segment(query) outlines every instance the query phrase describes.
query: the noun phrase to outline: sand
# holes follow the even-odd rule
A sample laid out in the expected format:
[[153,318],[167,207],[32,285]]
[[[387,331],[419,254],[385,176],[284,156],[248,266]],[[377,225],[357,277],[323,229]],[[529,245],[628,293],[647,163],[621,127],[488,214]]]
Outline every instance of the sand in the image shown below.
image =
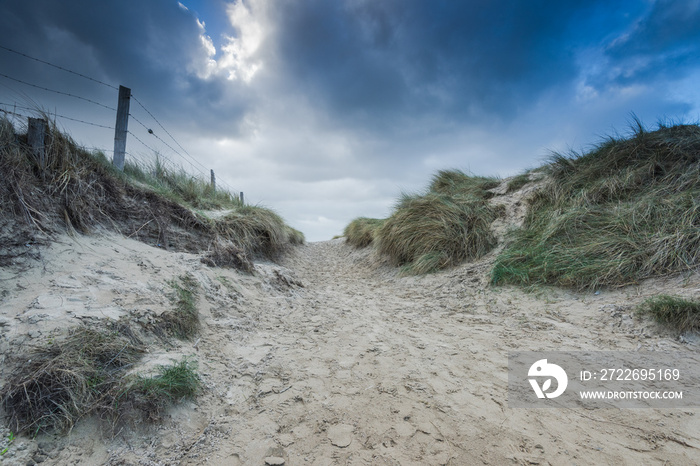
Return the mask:
[[509,409],[507,398],[507,352],[523,350],[590,350],[677,351],[698,354],[698,339],[691,334],[680,337],[632,314],[634,306],[647,297],[663,292],[697,297],[700,293],[699,274],[655,280],[617,290],[577,292],[548,288],[526,290],[488,286],[489,258],[425,277],[400,277],[369,249],[355,250],[341,239],[298,246],[278,264],[257,263],[255,276],[203,265],[198,255],[169,252],[104,231],[90,236],[61,237],[42,252],[42,260],[26,270],[3,268],[0,325],[3,383],[12,355],[83,322],[98,326],[122,317],[144,327],[170,306],[168,281],[189,272],[203,288],[197,305],[204,323],[197,341],[164,343],[154,337],[142,363],[133,371],[146,374],[158,365],[190,356],[197,360],[204,387],[198,397],[170,408],[160,423],[129,425],[114,433],[96,419],[84,419],[65,436],[18,437],[2,458],[2,464],[45,464],[182,465],[417,464],[431,465],[506,464],[700,464],[700,417],[697,409]]

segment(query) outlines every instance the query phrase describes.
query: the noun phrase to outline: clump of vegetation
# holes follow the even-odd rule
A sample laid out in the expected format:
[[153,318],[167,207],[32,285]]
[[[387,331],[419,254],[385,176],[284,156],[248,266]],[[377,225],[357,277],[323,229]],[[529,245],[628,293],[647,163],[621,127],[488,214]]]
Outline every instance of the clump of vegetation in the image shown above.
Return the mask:
[[520,189],[530,182],[530,176],[529,171],[518,175],[514,177],[508,183],[506,192],[508,193],[516,191]]
[[201,259],[202,263],[215,267],[232,268],[243,271],[250,274],[254,273],[254,266],[252,262],[248,257],[244,250],[232,242],[223,240],[219,238],[214,241],[205,255]]
[[300,231],[290,226],[286,225],[285,228],[287,234],[287,238],[290,245],[303,245],[305,242],[305,235]]
[[638,312],[644,315],[648,315],[658,322],[671,328],[681,333],[687,331],[700,329],[700,302],[696,300],[691,300],[679,297],[667,295],[661,295],[645,300],[638,308]]
[[554,155],[547,169],[549,180],[532,201],[523,228],[514,232],[511,243],[498,257],[492,272],[492,282],[496,284],[550,284],[582,288],[606,285],[625,285],[653,276],[678,272],[698,265],[700,258],[700,127],[693,125],[660,126],[656,131],[646,131],[638,121],[634,133],[628,138],[610,138],[586,154]]
[[23,357],[18,369],[11,375],[0,396],[11,427],[16,432],[34,432],[70,429],[79,418],[89,414],[113,411],[113,403],[119,392],[124,370],[140,358],[144,348],[137,342],[116,331],[97,330],[86,327],[80,327],[70,331],[66,338],[54,340]]
[[403,273],[414,274],[429,273],[466,260],[479,258],[491,250],[497,243],[490,230],[490,225],[499,214],[499,210],[489,205],[487,201],[492,195],[488,190],[498,185],[498,179],[470,176],[460,171],[441,171],[434,177],[427,193],[422,195],[403,195],[392,214],[376,232],[379,251],[387,255],[395,265],[402,266]]
[[295,244],[303,244],[304,238],[302,233],[286,225],[280,216],[271,210],[257,206],[250,206],[246,205],[238,208],[225,216],[216,223],[215,227],[220,236],[228,239],[247,254],[254,256],[260,256],[271,259],[277,258],[289,246]]
[[157,375],[150,377],[138,376],[128,389],[129,398],[135,401],[136,405],[151,419],[157,419],[164,408],[170,404],[186,399],[193,398],[199,389],[201,382],[196,370],[196,364],[184,357],[180,362],[167,366],[160,366]]
[[358,248],[366,247],[373,243],[376,237],[377,232],[385,222],[385,219],[379,219],[360,217],[351,221],[344,230],[343,235],[346,239],[346,242]]
[[440,170],[437,174],[433,176],[429,188],[429,192],[457,197],[467,197],[471,196],[475,198],[484,200],[493,197],[493,193],[488,191],[498,186],[499,182],[498,178],[478,176],[466,174],[460,170]]
[[163,325],[171,334],[183,339],[190,339],[198,333],[200,326],[199,314],[196,303],[197,299],[199,286],[194,278],[191,275],[187,274],[179,277],[179,281],[174,280],[169,283],[175,292],[172,299],[175,306],[174,310],[162,314]]
[[98,415],[111,421],[115,425],[121,419],[134,416],[157,419],[159,413],[169,404],[194,396],[200,385],[195,363],[186,359],[171,366],[160,367],[158,375],[148,378],[126,375],[127,370],[143,356],[144,348],[127,326],[122,325],[110,330],[98,330],[83,326],[70,330],[66,336],[53,339],[24,356],[19,357],[17,367],[0,393],[0,398],[12,432],[27,433],[65,431],[73,427],[80,418],[91,415]]

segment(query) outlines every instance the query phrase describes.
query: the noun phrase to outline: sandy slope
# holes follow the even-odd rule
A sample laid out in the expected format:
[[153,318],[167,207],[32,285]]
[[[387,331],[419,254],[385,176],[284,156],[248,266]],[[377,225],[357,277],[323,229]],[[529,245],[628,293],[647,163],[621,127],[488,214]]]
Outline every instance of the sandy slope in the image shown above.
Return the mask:
[[47,464],[266,464],[372,464],[700,464],[700,417],[697,409],[655,410],[510,409],[507,404],[507,353],[516,350],[673,350],[698,353],[698,346],[631,317],[631,306],[662,290],[693,296],[700,294],[700,277],[693,275],[597,294],[544,289],[529,294],[513,288],[487,287],[488,260],[426,277],[400,278],[367,250],[356,251],[340,240],[304,245],[284,259],[283,266],[256,263],[256,277],[202,265],[196,255],[166,252],[115,235],[63,239],[45,251],[43,266],[20,272],[3,271],[4,298],[0,307],[0,344],[5,356],[27,344],[39,343],[54,328],[124,316],[143,325],[169,307],[167,281],[189,270],[202,286],[199,308],[204,321],[200,341],[165,346],[156,340],[139,371],[184,355],[195,355],[206,388],[196,400],[174,407],[160,426],[140,425],[111,437],[95,419],[82,422],[65,438],[18,438],[3,463],[23,465],[40,458]]

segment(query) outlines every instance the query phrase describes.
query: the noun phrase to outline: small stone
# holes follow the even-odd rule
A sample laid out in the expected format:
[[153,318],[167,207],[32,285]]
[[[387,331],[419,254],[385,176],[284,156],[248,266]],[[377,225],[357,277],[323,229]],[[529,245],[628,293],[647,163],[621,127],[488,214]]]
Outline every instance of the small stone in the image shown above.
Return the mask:
[[265,465],[272,466],[282,466],[286,463],[285,462],[284,458],[275,456],[270,456],[272,457],[267,457],[264,459]]
[[344,448],[350,445],[352,441],[352,436],[354,428],[350,425],[340,424],[332,426],[328,430],[328,437],[332,444],[340,448]]

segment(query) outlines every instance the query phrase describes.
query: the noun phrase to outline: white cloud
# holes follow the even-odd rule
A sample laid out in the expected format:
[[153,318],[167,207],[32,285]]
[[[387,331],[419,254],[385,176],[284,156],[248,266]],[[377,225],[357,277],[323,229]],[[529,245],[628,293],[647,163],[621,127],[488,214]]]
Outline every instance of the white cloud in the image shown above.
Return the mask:
[[264,63],[255,55],[265,38],[265,28],[261,19],[263,6],[262,2],[246,2],[240,1],[227,6],[227,13],[231,24],[237,32],[236,36],[225,36],[227,43],[221,47],[223,55],[218,61],[219,68],[227,73],[228,80],[242,80],[248,84],[262,67]]

